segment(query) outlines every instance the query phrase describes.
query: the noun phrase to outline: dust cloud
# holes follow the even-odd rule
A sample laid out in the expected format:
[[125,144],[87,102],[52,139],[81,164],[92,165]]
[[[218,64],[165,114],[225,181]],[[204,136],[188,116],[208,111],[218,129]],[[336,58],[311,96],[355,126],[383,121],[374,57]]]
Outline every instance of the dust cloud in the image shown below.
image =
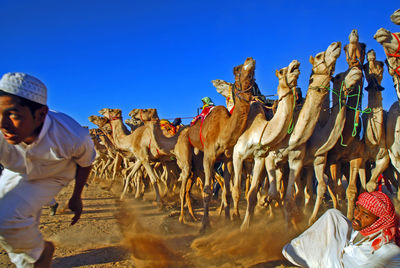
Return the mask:
[[152,232],[143,226],[139,220],[136,212],[130,208],[125,204],[123,204],[117,216],[120,227],[124,238],[121,242],[122,246],[126,247],[131,253],[136,267],[185,267],[184,259],[180,256],[166,244],[166,238]]
[[118,217],[123,237],[122,245],[130,251],[136,267],[253,267],[283,267],[284,260],[281,251],[283,247],[296,233],[286,230],[284,221],[282,217],[276,217],[266,220],[264,214],[261,220],[252,224],[249,231],[240,231],[238,223],[224,222],[224,218],[213,215],[210,233],[199,235],[200,222],[190,226],[180,224],[176,218],[170,218],[163,222],[168,233],[160,233],[142,223],[143,219],[138,212],[126,206],[122,206]]

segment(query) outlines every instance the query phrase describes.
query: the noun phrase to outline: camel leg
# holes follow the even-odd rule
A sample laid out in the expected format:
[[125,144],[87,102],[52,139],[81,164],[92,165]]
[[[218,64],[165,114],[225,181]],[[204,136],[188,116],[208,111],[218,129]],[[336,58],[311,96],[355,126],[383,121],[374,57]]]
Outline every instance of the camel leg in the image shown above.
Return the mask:
[[312,180],[313,176],[311,176],[315,173],[313,173],[313,169],[309,167],[307,167],[306,170],[306,186],[304,190],[305,199],[304,202],[304,208],[306,212],[310,206],[312,198],[313,198],[313,182]]
[[317,191],[317,195],[316,200],[312,214],[309,219],[309,225],[310,225],[315,222],[317,218],[317,214],[322,203],[323,198],[325,193],[326,193],[326,184],[324,179],[325,161],[325,157],[317,157],[314,161],[314,171],[318,182]]
[[[191,208],[190,193],[190,189],[193,183],[193,182],[192,178],[188,178],[190,173],[189,166],[186,165],[181,167],[181,172],[179,180],[181,181],[180,195],[181,209],[180,213],[179,222],[184,223],[185,223],[184,213],[185,197],[186,195],[186,201],[189,207],[189,212],[193,209]],[[189,187],[187,186],[190,185]],[[192,217],[194,216],[193,214]]]
[[234,175],[232,191],[233,205],[233,212],[232,216],[233,220],[240,220],[239,205],[240,193],[241,183],[241,179],[243,167],[243,161],[240,154],[234,152],[233,157],[233,161]]
[[257,203],[257,195],[261,180],[261,174],[263,170],[264,166],[264,160],[260,158],[255,158],[254,161],[253,177],[251,183],[250,189],[247,198],[247,207],[244,219],[241,226],[241,230],[247,230],[250,226],[250,221],[252,220],[254,213],[254,209]]
[[120,197],[120,200],[122,200],[127,191],[129,184],[130,179],[137,171],[141,165],[141,161],[137,160],[139,161],[136,161],[133,167],[131,172],[129,174],[124,180],[124,186],[123,191]]
[[156,176],[153,170],[148,161],[142,161],[142,163],[148,175],[153,186],[154,192],[155,190],[156,200],[157,204],[162,205],[162,201],[160,195],[160,194],[157,177]]
[[389,165],[390,161],[389,156],[386,149],[380,149],[377,158],[380,158],[375,160],[375,167],[372,171],[371,177],[367,185],[367,188],[368,192],[374,191],[376,188],[377,184],[377,180],[380,174],[381,174],[386,170]]
[[[268,198],[276,200],[280,199],[278,191],[281,189],[280,180],[278,184],[278,181],[276,180],[280,177],[276,174],[281,171],[276,167],[275,162],[273,157],[267,156],[265,159],[265,165],[267,172],[268,176],[268,181],[269,185],[268,190]],[[281,176],[280,179],[282,178]]]
[[201,234],[202,232],[203,234],[210,225],[209,216],[209,205],[211,198],[212,194],[211,185],[211,180],[213,172],[213,168],[216,158],[213,153],[214,152],[208,153],[204,152],[203,164],[205,176],[205,179],[203,191],[202,197],[203,195],[203,201],[204,211],[202,221],[202,226],[200,230]]
[[144,194],[144,185],[142,179],[143,175],[144,175],[141,169],[140,169],[136,172],[134,180],[136,186],[135,199],[142,199]]
[[359,172],[360,168],[364,168],[364,164],[361,158],[358,158],[350,160],[350,168],[349,183],[346,192],[347,202],[347,217],[350,219],[354,218],[353,217],[355,201],[356,197],[358,193],[357,186],[357,176]]
[[[390,150],[389,151],[389,155],[391,163],[395,170],[394,171],[394,176],[398,179],[399,179],[400,167],[400,157],[397,156],[399,155],[395,153]],[[397,200],[400,201],[400,182],[398,183]]]
[[285,196],[285,218],[287,223],[290,222],[295,229],[298,229],[297,225],[295,221],[296,204],[295,200],[296,196],[296,191],[295,187],[300,184],[298,184],[298,180],[300,173],[302,170],[303,163],[301,155],[304,152],[295,151],[293,152],[289,152],[289,177],[287,189]]
[[226,220],[230,220],[230,202],[232,197],[231,193],[230,180],[233,169],[232,161],[228,159],[228,160],[225,161],[224,178],[224,186],[222,190],[222,196],[221,194],[222,200],[222,207],[224,208],[225,212],[225,218]]
[[199,219],[195,216],[192,205],[190,193],[193,185],[194,184],[194,180],[191,178],[190,178],[187,183],[186,192],[186,201],[188,208],[189,213],[194,221],[198,221]]
[[117,172],[121,170],[122,160],[123,162],[122,156],[118,153],[116,156],[116,157],[113,169],[113,178],[112,176],[113,183],[115,180]]

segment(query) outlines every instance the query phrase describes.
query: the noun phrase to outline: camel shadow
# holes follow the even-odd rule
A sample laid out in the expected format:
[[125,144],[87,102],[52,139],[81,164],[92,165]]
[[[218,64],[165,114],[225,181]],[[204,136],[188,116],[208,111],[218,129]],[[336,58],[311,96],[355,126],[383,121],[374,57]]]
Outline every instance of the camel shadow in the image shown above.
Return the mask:
[[81,266],[112,263],[125,260],[129,258],[128,256],[128,252],[121,247],[115,246],[113,247],[107,247],[96,249],[88,250],[80,254],[75,255],[66,257],[56,258],[53,261],[52,267],[56,268],[71,267],[79,267]]

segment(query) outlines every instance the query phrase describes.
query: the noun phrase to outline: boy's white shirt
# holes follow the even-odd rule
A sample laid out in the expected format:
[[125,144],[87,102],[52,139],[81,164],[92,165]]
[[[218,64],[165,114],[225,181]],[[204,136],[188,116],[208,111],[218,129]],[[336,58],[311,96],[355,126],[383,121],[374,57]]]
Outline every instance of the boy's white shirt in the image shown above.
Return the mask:
[[57,112],[49,111],[46,117],[41,131],[37,139],[31,144],[27,145],[23,143],[16,145],[12,145],[6,142],[2,134],[0,137],[0,162],[5,168],[14,172],[27,175],[28,180],[33,180],[50,178],[58,181],[65,185],[70,181],[75,178],[76,169],[76,165],[84,167],[91,165],[96,155],[93,143],[89,135],[88,130],[79,125],[76,121],[67,115]]

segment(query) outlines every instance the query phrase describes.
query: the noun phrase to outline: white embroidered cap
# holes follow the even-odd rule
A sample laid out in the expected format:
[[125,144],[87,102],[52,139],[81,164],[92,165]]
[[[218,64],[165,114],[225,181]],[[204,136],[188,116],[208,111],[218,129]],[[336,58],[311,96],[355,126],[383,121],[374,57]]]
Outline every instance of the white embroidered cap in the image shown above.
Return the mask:
[[47,101],[47,89],[45,85],[38,79],[30,75],[24,73],[18,72],[8,73],[4,74],[0,81],[0,90],[4,90],[3,91],[41,104],[46,105]]

